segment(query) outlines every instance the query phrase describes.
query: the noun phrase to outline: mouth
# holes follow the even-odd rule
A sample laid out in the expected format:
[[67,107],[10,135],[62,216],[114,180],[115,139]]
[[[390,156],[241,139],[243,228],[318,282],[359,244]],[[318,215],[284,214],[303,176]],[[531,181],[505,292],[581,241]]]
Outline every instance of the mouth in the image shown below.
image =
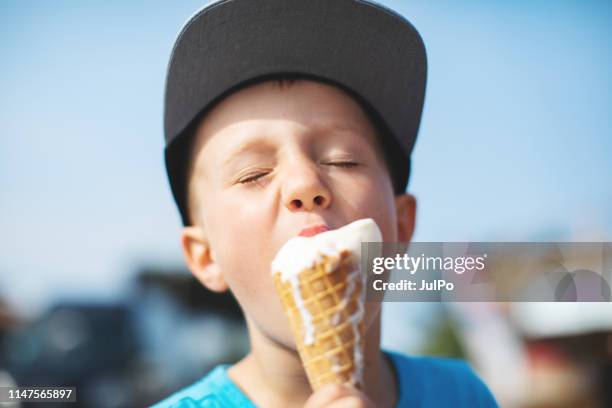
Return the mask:
[[318,224],[320,225],[316,225],[302,229],[298,235],[304,237],[310,237],[318,234],[324,232],[331,230],[331,228],[326,225],[322,224]]

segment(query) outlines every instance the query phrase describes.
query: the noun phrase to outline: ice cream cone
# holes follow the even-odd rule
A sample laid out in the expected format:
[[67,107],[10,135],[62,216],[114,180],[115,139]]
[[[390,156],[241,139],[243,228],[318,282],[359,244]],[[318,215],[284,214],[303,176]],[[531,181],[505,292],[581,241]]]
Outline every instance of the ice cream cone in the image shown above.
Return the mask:
[[361,241],[371,242],[380,240],[380,232],[373,220],[368,219],[354,222],[340,229],[323,233],[310,238],[299,237],[289,241],[273,261],[273,278],[291,327],[299,354],[311,386],[315,391],[326,384],[347,383],[359,388],[363,388],[363,358],[365,343],[364,305],[365,299],[365,275],[361,272],[359,264]]

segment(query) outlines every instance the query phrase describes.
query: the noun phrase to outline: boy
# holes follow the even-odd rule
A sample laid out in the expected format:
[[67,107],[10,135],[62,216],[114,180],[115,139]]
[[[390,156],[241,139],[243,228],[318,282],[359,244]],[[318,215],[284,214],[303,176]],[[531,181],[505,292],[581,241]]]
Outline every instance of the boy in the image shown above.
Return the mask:
[[414,229],[416,200],[405,192],[409,171],[409,158],[420,122],[425,84],[425,51],[418,33],[406,20],[389,10],[362,0],[226,0],[207,6],[189,21],[177,39],[168,69],[165,105],[166,162],[172,190],[183,220],[182,247],[189,269],[206,288],[220,292],[231,290],[244,312],[251,343],[251,353],[232,367],[220,366],[196,383],[158,403],[155,407],[364,407],[451,406],[488,407],[497,405],[486,387],[463,362],[430,358],[412,358],[380,350],[380,304],[372,301],[366,305],[366,339],[364,385],[363,391],[347,386],[327,386],[312,394],[270,274],[270,263],[284,242],[304,231],[335,229],[361,218],[373,218],[380,227],[384,241],[410,241]]

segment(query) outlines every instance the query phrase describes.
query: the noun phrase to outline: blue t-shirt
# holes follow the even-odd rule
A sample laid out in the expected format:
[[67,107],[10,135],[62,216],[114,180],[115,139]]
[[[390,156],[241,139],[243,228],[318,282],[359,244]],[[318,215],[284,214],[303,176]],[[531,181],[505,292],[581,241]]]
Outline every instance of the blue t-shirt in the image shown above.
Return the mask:
[[[396,408],[417,407],[421,408],[440,407],[458,407],[483,408],[498,407],[494,398],[486,386],[465,362],[453,359],[426,357],[410,357],[392,352],[386,352],[394,366],[399,388],[399,400]],[[200,380],[156,404],[151,408],[228,408],[239,407],[254,408],[255,404],[232,382],[227,373],[229,365],[220,365]]]

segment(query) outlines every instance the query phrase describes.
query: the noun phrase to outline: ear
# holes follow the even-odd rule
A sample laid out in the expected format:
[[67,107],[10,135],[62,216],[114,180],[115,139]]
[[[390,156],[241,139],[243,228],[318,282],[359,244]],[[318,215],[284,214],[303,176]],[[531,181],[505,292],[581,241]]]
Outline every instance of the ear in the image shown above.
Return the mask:
[[398,241],[403,242],[410,242],[414,233],[416,218],[416,199],[413,195],[405,193],[398,195],[395,197],[397,225],[398,231]]
[[208,289],[215,292],[225,292],[228,288],[220,269],[214,258],[208,241],[202,229],[198,226],[189,226],[183,228],[181,235],[181,242],[183,251],[188,267],[193,275]]

